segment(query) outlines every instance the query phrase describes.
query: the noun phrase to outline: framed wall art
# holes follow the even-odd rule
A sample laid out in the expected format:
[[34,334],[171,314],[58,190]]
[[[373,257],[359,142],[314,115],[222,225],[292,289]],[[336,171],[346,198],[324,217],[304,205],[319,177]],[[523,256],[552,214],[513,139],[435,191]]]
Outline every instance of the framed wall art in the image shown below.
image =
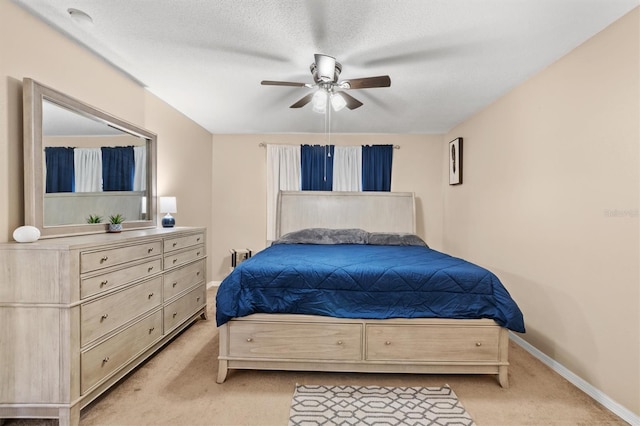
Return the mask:
[[463,157],[462,153],[463,145],[463,138],[457,138],[449,142],[449,185],[455,185],[462,184],[462,161]]

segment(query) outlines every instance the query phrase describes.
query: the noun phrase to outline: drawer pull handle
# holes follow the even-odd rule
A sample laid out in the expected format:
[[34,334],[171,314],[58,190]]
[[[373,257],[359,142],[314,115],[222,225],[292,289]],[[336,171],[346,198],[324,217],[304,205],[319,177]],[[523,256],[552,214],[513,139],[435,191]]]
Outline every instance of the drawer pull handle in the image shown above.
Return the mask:
[[253,340],[253,339],[249,337],[249,338],[246,339],[247,342],[252,342]]
[[202,239],[199,237],[195,240],[198,242]]
[[173,312],[173,315],[172,315],[174,319],[177,315],[177,312]]
[[155,329],[155,327],[151,327],[149,330],[149,334],[151,334]]
[[173,245],[173,247],[176,247],[177,246],[177,242],[174,242]]
[[178,282],[177,281],[172,283],[172,287],[176,287],[176,286]]
[[153,252],[154,248],[153,247],[149,247],[151,248],[148,248],[148,253],[149,253]]
[[152,293],[149,294],[148,297],[150,300],[154,295],[153,291]]
[[389,341],[385,341],[385,345],[389,345],[392,343]]
[[202,252],[198,251],[197,254],[197,256],[200,256],[200,253]]
[[178,259],[176,258],[174,258],[172,262],[174,265],[176,263]]
[[199,297],[201,296],[197,297],[196,301],[199,302],[201,297]]
[[107,285],[108,284],[108,280],[104,280],[106,281],[102,281],[100,284],[100,287],[103,287]]
[[110,358],[108,356],[106,357],[102,360],[102,364],[104,364],[108,362],[109,362]]
[[154,267],[152,266],[150,267],[148,267],[148,272],[151,272],[152,271]]
[[100,259],[100,263],[103,263],[107,261],[108,260],[108,256],[105,256]]
[[341,340],[336,343],[339,345],[343,345],[343,340],[342,342]]
[[196,274],[198,277],[200,275],[200,271],[197,271]]
[[482,346],[482,343],[481,342],[477,342],[475,343],[476,347],[478,347]]
[[101,317],[101,321],[103,321],[108,318],[108,314],[103,314]]

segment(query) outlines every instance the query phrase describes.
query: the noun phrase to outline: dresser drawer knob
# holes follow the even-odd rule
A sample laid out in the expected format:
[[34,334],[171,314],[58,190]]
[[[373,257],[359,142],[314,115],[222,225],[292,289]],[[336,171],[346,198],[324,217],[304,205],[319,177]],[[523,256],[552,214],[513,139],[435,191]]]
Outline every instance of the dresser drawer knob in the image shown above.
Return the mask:
[[177,312],[173,312],[172,316],[173,316],[174,319],[177,315]]
[[174,258],[172,262],[174,265],[176,263],[178,259],[176,258]]
[[197,297],[196,301],[199,302],[201,298],[200,296],[198,297]]
[[108,356],[106,357],[102,360],[102,364],[104,364],[108,362],[109,362],[110,358]]
[[107,285],[108,284],[108,280],[105,280],[100,283],[100,287],[103,287]]
[[155,267],[152,266],[148,267],[148,272],[151,272],[154,268]]
[[101,321],[103,321],[108,318],[108,314],[103,314],[101,317]]
[[254,340],[250,337],[246,339],[247,342],[251,342]]
[[196,255],[199,256],[200,256],[200,253],[202,252],[198,251]]
[[173,247],[176,247],[177,246],[177,242],[174,242],[173,245]]
[[343,345],[343,341],[340,340],[336,343],[339,345]]
[[151,248],[148,248],[148,253],[149,253],[153,252],[154,248],[153,247],[149,247]]
[[389,345],[392,343],[389,341],[385,341],[385,345]]
[[475,343],[476,347],[478,347],[482,346],[482,343],[481,342],[477,342]]
[[100,263],[104,263],[104,262],[108,261],[108,256],[104,256],[100,259]]
[[199,270],[198,272],[197,270],[196,275],[199,276],[201,272]]
[[149,334],[151,334],[155,329],[155,327],[151,327],[149,330]]
[[195,240],[198,242],[202,239],[199,237]]
[[153,291],[152,294],[151,292],[148,296],[148,299],[151,299],[154,295]]
[[172,287],[176,287],[178,283],[177,281],[176,281],[172,283]]

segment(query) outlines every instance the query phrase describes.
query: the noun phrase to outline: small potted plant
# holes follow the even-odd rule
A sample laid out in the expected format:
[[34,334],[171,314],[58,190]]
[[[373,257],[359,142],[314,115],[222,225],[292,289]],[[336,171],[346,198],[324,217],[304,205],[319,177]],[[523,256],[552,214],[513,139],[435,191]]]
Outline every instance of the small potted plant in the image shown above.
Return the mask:
[[124,222],[125,218],[119,213],[117,214],[111,215],[109,218],[109,232],[121,232],[122,230],[122,223]]
[[92,224],[97,224],[102,222],[102,217],[98,215],[94,215],[92,214],[88,217],[87,222],[87,223]]

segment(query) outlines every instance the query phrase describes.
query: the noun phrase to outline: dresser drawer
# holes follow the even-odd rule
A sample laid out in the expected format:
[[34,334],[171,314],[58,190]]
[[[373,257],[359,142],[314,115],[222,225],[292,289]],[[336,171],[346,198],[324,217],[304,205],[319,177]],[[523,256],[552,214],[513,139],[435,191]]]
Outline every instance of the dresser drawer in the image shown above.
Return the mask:
[[84,273],[105,268],[110,266],[154,256],[162,253],[162,242],[158,240],[145,243],[91,252],[82,252],[80,262],[81,273]]
[[172,251],[178,250],[189,247],[204,243],[204,233],[198,233],[190,235],[174,238],[169,238],[164,240],[164,252],[166,253]]
[[162,277],[157,278],[137,284],[123,290],[81,305],[81,347],[112,331],[138,316],[160,305],[162,300]]
[[205,268],[204,259],[181,268],[166,273],[164,281],[164,300],[168,300],[183,291],[193,286],[198,283],[203,281],[205,276],[204,271]]
[[88,390],[121,367],[156,341],[162,337],[162,316],[160,310],[141,320],[97,346],[81,354],[81,393],[84,394]]
[[192,249],[187,250],[170,254],[164,258],[164,269],[168,269],[186,263],[205,257],[205,250],[204,246],[199,246]]
[[206,304],[206,293],[205,284],[203,284],[171,303],[164,307],[164,330],[165,334],[169,333],[172,329],[178,325],[201,308]]
[[356,324],[266,323],[256,323],[249,321],[235,321],[229,323],[231,338],[229,342],[229,355],[234,357],[255,358],[344,360],[362,360],[362,325]]
[[81,279],[81,298],[85,298],[117,287],[146,277],[158,273],[162,271],[162,262],[161,257],[157,259],[147,262],[88,278]]
[[477,327],[459,327],[453,336],[450,327],[446,330],[442,327],[435,326],[431,327],[404,325],[382,326],[368,325],[366,329],[366,360],[444,361],[498,361],[498,355],[500,330],[498,326]]

